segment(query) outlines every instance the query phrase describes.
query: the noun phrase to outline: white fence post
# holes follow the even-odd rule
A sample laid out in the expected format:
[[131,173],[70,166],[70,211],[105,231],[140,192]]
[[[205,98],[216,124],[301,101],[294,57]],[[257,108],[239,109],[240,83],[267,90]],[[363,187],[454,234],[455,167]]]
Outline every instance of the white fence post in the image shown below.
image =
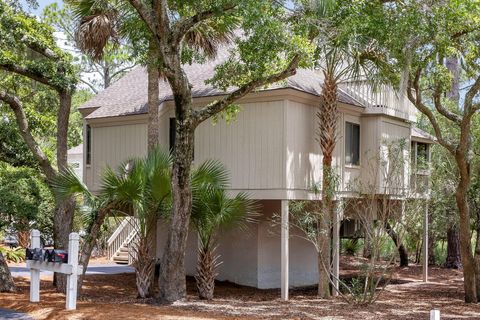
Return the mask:
[[68,264],[72,266],[72,273],[67,276],[66,306],[66,310],[72,310],[76,309],[77,290],[78,268],[79,237],[78,233],[70,233],[69,237],[68,256]]
[[[40,300],[39,289],[40,291],[40,270],[38,269],[31,269],[30,271],[31,275],[30,280],[30,301],[33,302],[39,302]],[[31,248],[34,249],[40,248],[40,234],[39,230],[33,229],[31,232]]]
[[438,310],[431,310],[430,313],[430,320],[440,320],[440,311]]

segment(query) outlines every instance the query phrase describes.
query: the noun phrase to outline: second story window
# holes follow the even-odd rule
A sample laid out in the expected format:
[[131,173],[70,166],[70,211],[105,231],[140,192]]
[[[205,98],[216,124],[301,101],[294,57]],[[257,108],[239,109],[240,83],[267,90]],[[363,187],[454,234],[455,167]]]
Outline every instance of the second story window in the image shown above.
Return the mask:
[[351,165],[358,166],[360,163],[360,126],[361,125],[349,122],[345,122],[345,165]]
[[412,166],[418,170],[421,170],[428,169],[430,160],[429,153],[429,148],[428,144],[420,142],[412,141],[411,146]]
[[86,127],[86,164],[89,165],[91,164],[91,129],[90,125],[87,124]]

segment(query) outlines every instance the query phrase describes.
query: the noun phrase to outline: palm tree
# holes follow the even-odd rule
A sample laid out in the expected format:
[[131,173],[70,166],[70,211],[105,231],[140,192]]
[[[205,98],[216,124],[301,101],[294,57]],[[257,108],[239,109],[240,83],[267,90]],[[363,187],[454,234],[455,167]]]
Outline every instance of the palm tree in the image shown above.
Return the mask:
[[139,297],[144,298],[151,294],[155,262],[155,254],[152,250],[151,241],[151,231],[161,214],[168,211],[169,206],[171,161],[169,152],[157,148],[152,151],[144,158],[132,159],[121,164],[116,171],[109,168],[103,173],[102,182],[98,195],[93,195],[71,170],[67,171],[55,181],[54,188],[57,196],[64,197],[73,195],[81,197],[88,238],[82,247],[80,261],[85,270],[96,239],[106,216],[112,214],[134,217],[134,225],[136,236],[132,241],[131,247],[134,258],[133,265],[136,271],[136,282]]
[[212,185],[209,180],[202,177],[199,173],[203,171],[214,177],[219,181],[224,181],[229,180],[221,177],[227,177],[227,171],[220,163],[212,162],[207,162],[192,174],[193,200],[191,222],[198,235],[198,259],[196,281],[199,297],[202,299],[212,300],[214,293],[215,279],[218,274],[217,269],[221,262],[220,257],[216,252],[217,246],[216,237],[220,228],[228,228],[235,227],[244,228],[247,222],[253,222],[257,212],[258,207],[255,201],[248,198],[247,194],[241,193],[232,198],[227,195],[227,184],[219,184]]
[[323,298],[330,298],[331,254],[331,231],[335,208],[334,195],[336,188],[336,173],[332,166],[333,154],[337,141],[337,135],[338,109],[337,104],[338,88],[341,83],[352,81],[367,77],[374,77],[373,64],[361,55],[362,45],[354,41],[347,43],[340,43],[328,38],[319,40],[318,53],[318,67],[323,75],[322,89],[317,113],[318,123],[318,139],[323,156],[322,163],[321,211],[317,219],[318,237],[318,256],[319,276],[318,295]]

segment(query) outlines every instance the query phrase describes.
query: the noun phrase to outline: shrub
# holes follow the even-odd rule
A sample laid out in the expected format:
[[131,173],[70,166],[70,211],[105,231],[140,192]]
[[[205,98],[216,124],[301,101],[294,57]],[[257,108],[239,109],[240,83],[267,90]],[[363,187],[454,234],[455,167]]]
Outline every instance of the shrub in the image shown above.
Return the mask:
[[0,251],[8,262],[13,262],[17,263],[21,262],[25,260],[25,249],[20,247],[11,249],[3,247],[0,247]]

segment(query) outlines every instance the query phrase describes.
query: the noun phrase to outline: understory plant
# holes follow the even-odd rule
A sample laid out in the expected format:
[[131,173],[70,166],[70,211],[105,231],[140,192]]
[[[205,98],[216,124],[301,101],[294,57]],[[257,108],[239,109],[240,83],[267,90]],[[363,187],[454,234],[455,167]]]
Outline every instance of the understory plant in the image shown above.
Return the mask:
[[[192,182],[193,190],[193,204],[191,222],[198,235],[198,259],[196,281],[198,292],[200,298],[209,300],[213,299],[214,293],[215,279],[218,274],[217,269],[222,262],[219,254],[215,253],[218,246],[218,233],[220,229],[238,228],[245,229],[246,223],[254,222],[258,207],[255,201],[248,198],[247,193],[239,193],[234,197],[230,197],[227,192],[228,173],[221,163],[213,162],[208,162],[194,173],[194,177]],[[208,180],[199,179],[202,175],[197,174],[202,171],[214,173],[219,181],[224,181],[224,184],[210,185]]]

